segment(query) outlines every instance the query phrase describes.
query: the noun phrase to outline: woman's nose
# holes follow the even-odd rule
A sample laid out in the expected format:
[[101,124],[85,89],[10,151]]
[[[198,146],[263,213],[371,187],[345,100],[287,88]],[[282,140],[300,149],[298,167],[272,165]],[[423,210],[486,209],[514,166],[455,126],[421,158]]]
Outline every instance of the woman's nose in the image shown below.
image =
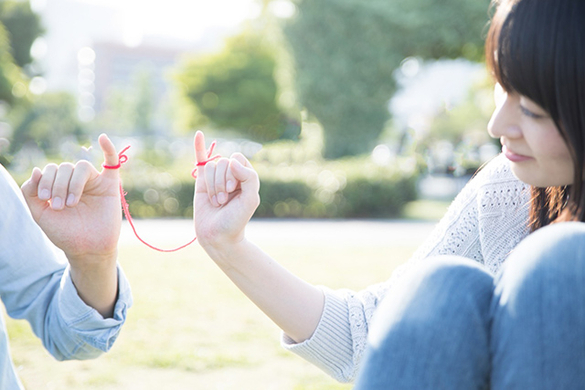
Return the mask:
[[520,113],[519,104],[519,98],[516,94],[504,92],[497,84],[494,92],[494,96],[496,107],[488,124],[488,132],[492,138],[498,138],[504,137],[509,138],[518,138],[522,137],[522,132],[519,123],[519,117]]

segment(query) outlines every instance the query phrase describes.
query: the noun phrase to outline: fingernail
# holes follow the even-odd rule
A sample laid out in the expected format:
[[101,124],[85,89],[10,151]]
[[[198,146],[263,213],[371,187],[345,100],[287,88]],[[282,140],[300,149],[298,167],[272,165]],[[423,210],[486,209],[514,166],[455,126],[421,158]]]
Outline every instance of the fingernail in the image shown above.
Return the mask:
[[52,201],[52,208],[55,209],[61,209],[63,205],[62,199],[59,197],[54,197]]
[[44,189],[40,191],[39,198],[42,200],[48,200],[50,197],[50,193],[48,189]]
[[212,201],[213,205],[217,207],[218,205],[219,207],[218,199],[217,201],[217,196],[214,195],[212,198]]
[[220,204],[224,204],[227,200],[227,194],[223,192],[219,192],[217,196],[218,201]]
[[69,194],[66,201],[66,205],[68,206],[72,206],[75,200],[75,196],[72,192],[71,194]]
[[235,182],[229,179],[226,185],[226,189],[229,193],[230,192],[234,191],[235,187]]

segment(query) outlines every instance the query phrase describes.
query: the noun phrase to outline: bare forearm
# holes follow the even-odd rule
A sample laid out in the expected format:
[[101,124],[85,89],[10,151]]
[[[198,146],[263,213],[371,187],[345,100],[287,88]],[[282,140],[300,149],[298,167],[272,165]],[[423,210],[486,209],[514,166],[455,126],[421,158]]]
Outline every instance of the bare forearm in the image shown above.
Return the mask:
[[319,322],[324,307],[324,297],[320,290],[292,274],[251,242],[245,240],[237,244],[204,248],[210,256],[241,291],[245,294],[289,336],[297,342],[301,342],[311,337]]
[[73,283],[76,288],[80,298],[89,306],[93,307],[105,318],[110,318],[112,317],[118,291],[118,279],[116,263],[116,253],[106,257],[107,258],[99,257],[85,256],[82,260],[69,257],[71,265],[70,272]]

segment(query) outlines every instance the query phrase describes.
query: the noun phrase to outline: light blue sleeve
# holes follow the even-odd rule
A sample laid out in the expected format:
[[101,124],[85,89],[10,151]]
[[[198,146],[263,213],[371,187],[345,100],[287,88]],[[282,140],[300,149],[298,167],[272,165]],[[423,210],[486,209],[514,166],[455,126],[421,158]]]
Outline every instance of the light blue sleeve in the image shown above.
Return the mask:
[[19,188],[4,168],[0,164],[0,296],[10,316],[19,319],[26,319],[47,350],[58,360],[93,358],[110,349],[116,339],[125,320],[127,309],[133,304],[129,285],[120,267],[118,267],[118,295],[113,318],[105,319],[94,309],[86,305],[79,297],[70,277],[66,259],[63,253],[51,243],[31,217]]

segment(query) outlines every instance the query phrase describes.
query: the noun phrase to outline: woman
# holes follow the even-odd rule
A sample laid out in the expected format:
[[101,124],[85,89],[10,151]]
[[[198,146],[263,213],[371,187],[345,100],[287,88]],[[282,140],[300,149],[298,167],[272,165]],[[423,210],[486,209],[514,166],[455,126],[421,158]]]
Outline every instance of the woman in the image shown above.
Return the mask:
[[[585,3],[572,0],[524,0],[501,2],[493,20],[487,42],[488,59],[503,90],[497,96],[497,106],[488,131],[503,142],[503,154],[494,159],[463,189],[431,236],[406,264],[394,272],[389,280],[358,293],[314,287],[290,274],[245,238],[244,227],[258,205],[258,177],[241,154],[207,164],[196,186],[195,226],[202,246],[223,271],[284,331],[283,344],[339,380],[351,381],[355,376],[367,345],[368,353],[357,387],[362,389],[379,388],[486,388],[490,381],[493,388],[559,388],[585,382],[580,373],[585,372],[585,290],[585,267],[581,258],[585,252],[585,229],[580,223],[562,223],[530,233],[554,222],[584,220],[583,163],[585,116],[585,51],[581,41],[585,35]],[[199,162],[205,159],[203,135],[198,133],[194,142]],[[378,313],[374,326],[370,323],[375,309]],[[547,365],[550,359],[558,359],[559,364]],[[376,308],[385,296],[383,307]]]
[[585,195],[583,188],[585,107],[585,2],[565,0],[521,0],[501,2],[493,19],[487,38],[486,53],[488,64],[501,88],[496,92],[497,108],[488,127],[491,135],[500,139],[514,176],[531,186],[532,193],[529,226],[533,233],[515,248],[502,271],[496,276],[462,258],[436,258],[434,263],[409,274],[381,306],[370,334],[370,345],[356,389],[412,388],[519,389],[580,389],[585,381],[585,224]]

